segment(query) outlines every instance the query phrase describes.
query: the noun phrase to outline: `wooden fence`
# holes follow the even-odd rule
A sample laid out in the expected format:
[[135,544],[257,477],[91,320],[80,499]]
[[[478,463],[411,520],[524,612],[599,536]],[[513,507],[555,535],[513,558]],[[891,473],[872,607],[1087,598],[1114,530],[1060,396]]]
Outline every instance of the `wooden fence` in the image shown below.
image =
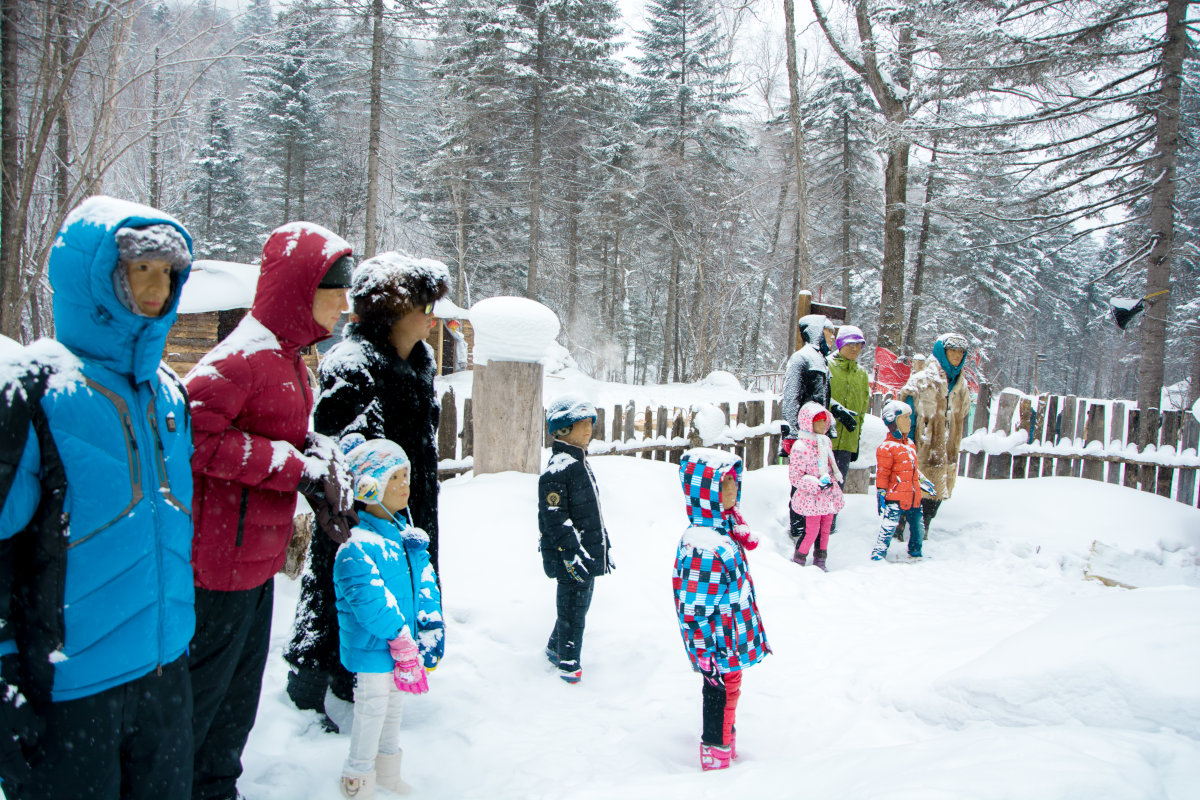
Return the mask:
[[1146,428],[1141,428],[1141,412],[1121,401],[1099,401],[1071,396],[1040,395],[1037,399],[1007,390],[1000,394],[994,420],[991,414],[991,389],[985,385],[980,392],[971,435],[965,437],[959,463],[959,475],[985,479],[1020,479],[1050,476],[1073,476],[1140,489],[1193,506],[1200,506],[1197,494],[1200,444],[1200,424],[1190,412],[1148,410]]
[[[696,431],[690,409],[643,406],[639,408],[631,402],[609,408],[598,408],[589,455],[629,455],[678,464],[685,449],[703,444]],[[781,403],[777,401],[745,401],[732,406],[727,403],[718,406],[725,414],[726,434],[707,445],[735,453],[742,459],[746,470],[754,470],[773,463],[780,447]],[[472,470],[474,440],[472,399],[464,400],[461,422],[453,391],[446,391],[441,398],[442,411],[438,434],[439,478],[443,480]],[[551,440],[547,432],[545,446],[550,446]]]

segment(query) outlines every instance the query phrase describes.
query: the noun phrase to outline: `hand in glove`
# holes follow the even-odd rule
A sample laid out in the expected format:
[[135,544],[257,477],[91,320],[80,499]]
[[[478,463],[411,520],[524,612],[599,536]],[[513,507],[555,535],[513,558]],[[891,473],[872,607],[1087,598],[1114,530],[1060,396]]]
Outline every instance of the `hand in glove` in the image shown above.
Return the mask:
[[17,656],[13,653],[0,659],[0,723],[0,777],[5,787],[20,787],[30,776],[30,768],[24,752],[33,747],[36,739],[39,722],[30,703],[20,692],[16,684]]
[[313,511],[318,528],[339,545],[349,538],[351,528],[358,520],[353,505],[352,481],[339,452],[330,438],[310,431],[306,440],[303,475],[298,489],[306,498]]
[[832,478],[828,475],[823,475],[818,479],[818,484],[820,488],[825,489],[829,488],[833,483]]
[[881,517],[883,515],[887,505],[886,496],[886,492],[882,489],[877,489],[877,499],[878,503],[877,512]]
[[732,537],[748,551],[754,549],[758,546],[759,540],[745,521],[739,509],[736,506],[728,510],[728,515],[734,523],[731,532]]
[[832,414],[843,427],[849,432],[856,431],[858,414],[835,403],[830,409]]
[[565,570],[572,580],[579,584],[585,584],[590,576],[584,564],[578,551],[569,556],[564,549],[560,546],[559,551]]
[[790,439],[784,438],[781,443],[781,450],[784,456],[790,456],[791,451],[795,443],[796,439]]
[[389,640],[389,650],[395,662],[393,677],[397,689],[402,692],[417,694],[422,694],[428,692],[428,683],[425,668],[421,662],[417,645],[406,626],[396,638]]
[[714,687],[720,687],[724,686],[724,681],[723,677],[720,673],[714,660],[707,653],[703,653],[697,656],[697,666],[707,684]]

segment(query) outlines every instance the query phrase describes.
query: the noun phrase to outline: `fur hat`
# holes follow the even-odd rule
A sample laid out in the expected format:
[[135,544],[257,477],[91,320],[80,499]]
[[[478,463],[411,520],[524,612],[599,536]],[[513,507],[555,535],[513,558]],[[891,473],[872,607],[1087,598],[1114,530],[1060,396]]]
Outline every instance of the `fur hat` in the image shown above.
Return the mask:
[[387,439],[366,440],[361,434],[353,433],[343,436],[338,445],[344,454],[347,468],[353,478],[355,499],[370,504],[375,504],[381,501],[388,483],[396,471],[410,466],[410,461],[401,446]]
[[369,326],[388,327],[407,312],[434,303],[449,292],[449,271],[442,262],[431,259],[417,258],[404,253],[392,251],[382,253],[364,261],[354,269],[350,290],[352,310],[361,322]]

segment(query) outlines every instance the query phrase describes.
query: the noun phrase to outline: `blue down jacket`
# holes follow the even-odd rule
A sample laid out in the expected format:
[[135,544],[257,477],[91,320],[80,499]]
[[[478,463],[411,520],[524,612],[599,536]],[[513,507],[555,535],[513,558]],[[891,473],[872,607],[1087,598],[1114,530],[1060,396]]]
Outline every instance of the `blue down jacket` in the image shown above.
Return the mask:
[[66,701],[88,696],[133,680],[184,654],[194,630],[194,592],[190,561],[192,529],[191,425],[182,384],[159,362],[188,271],[176,274],[165,314],[152,319],[130,312],[118,299],[111,276],[118,258],[114,233],[119,227],[166,223],[174,226],[191,242],[182,224],[148,207],[96,196],[72,211],[59,233],[48,264],[58,342],[39,341],[25,350],[25,374],[11,364],[5,374],[8,396],[25,399],[6,408],[9,423],[20,417],[22,442],[12,435],[0,450],[0,613],[0,653],[18,651],[22,667],[22,689],[36,700]]
[[340,634],[340,658],[346,669],[352,672],[380,673],[391,671],[394,663],[387,643],[406,627],[417,642],[426,668],[436,666],[443,653],[443,624],[439,589],[428,551],[429,538],[421,529],[409,526],[404,515],[398,517],[400,525],[360,511],[358,524],[353,528],[350,539],[339,548],[334,566],[334,584]]

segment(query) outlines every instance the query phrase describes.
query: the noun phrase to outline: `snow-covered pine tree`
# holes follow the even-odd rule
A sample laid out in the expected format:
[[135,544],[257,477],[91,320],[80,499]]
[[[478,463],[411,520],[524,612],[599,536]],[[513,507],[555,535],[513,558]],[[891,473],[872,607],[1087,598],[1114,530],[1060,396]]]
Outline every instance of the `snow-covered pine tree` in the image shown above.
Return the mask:
[[[638,36],[642,54],[634,60],[639,70],[635,80],[635,119],[642,128],[643,162],[640,168],[644,180],[638,206],[658,263],[667,265],[667,295],[663,323],[663,351],[658,380],[685,376],[687,359],[682,340],[681,310],[686,287],[692,286],[691,300],[699,300],[702,277],[712,258],[710,233],[727,220],[732,154],[746,145],[743,133],[731,121],[737,90],[730,79],[731,59],[729,47],[715,20],[711,0],[653,0],[647,5],[648,29]],[[706,310],[691,303],[691,321],[704,325]]]
[[234,133],[227,118],[228,112],[224,101],[216,97],[209,101],[206,117],[206,134],[192,162],[192,176],[188,184],[187,221],[194,236],[196,257],[240,261],[252,259],[258,250],[253,210],[246,181],[242,155],[235,148]]

